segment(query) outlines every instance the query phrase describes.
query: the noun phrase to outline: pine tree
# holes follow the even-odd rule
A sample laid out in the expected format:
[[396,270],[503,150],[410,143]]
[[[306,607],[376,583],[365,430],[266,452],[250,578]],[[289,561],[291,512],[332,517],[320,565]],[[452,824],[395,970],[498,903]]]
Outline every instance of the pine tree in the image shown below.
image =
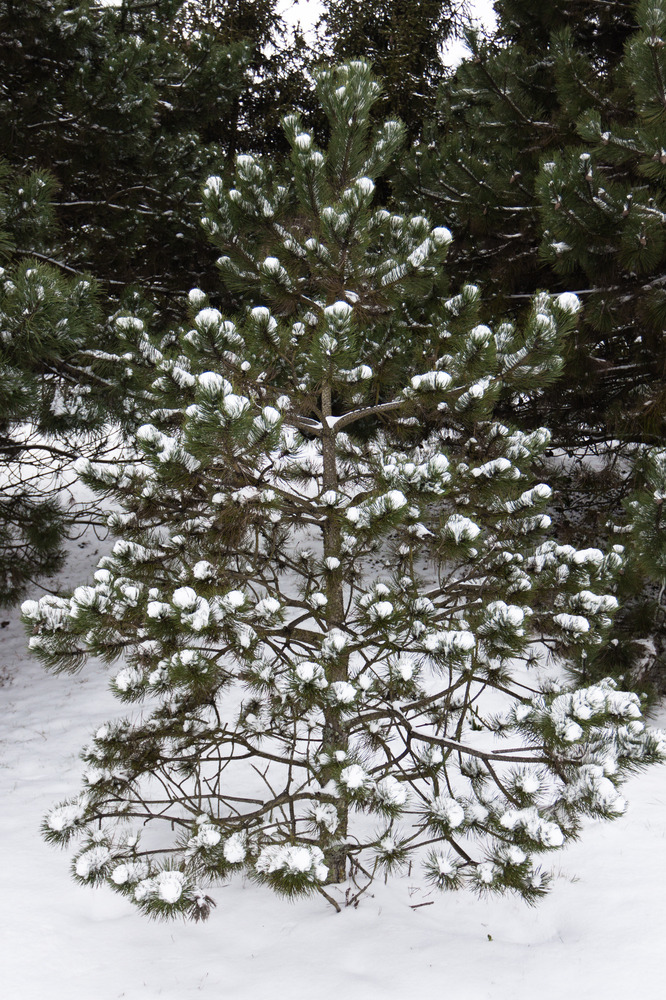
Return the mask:
[[589,325],[597,332],[593,359],[598,369],[596,409],[604,409],[610,432],[618,428],[626,441],[655,443],[663,434],[666,392],[663,343],[664,299],[661,277],[666,248],[663,237],[664,171],[662,148],[666,135],[662,95],[666,58],[662,53],[666,31],[666,4],[640,3],[635,6],[638,29],[629,37],[618,75],[627,95],[621,107],[588,104],[577,119],[577,145],[543,163],[537,183],[541,220],[546,229],[540,252],[556,273],[570,274],[576,269],[593,288],[586,311]]
[[[659,197],[645,182],[645,172],[626,149],[621,178],[618,157],[591,146],[590,121],[616,122],[621,130],[634,118],[634,132],[643,126],[636,119],[639,80],[649,66],[642,52],[643,71],[635,60],[642,38],[653,29],[644,22],[648,5],[621,1],[601,5],[588,2],[535,5],[522,2],[497,3],[499,21],[496,42],[469,36],[473,52],[441,90],[437,124],[413,161],[405,198],[412,184],[454,232],[453,266],[463,272],[471,266],[490,292],[511,303],[543,286],[579,289],[586,306],[578,349],[569,369],[572,377],[559,386],[550,421],[563,444],[586,443],[598,437],[599,423],[631,440],[649,440],[653,428],[627,426],[634,409],[630,396],[637,383],[660,378],[658,362],[650,374],[626,372],[626,322],[636,320],[637,304],[655,248],[641,249],[636,210],[630,223],[624,213],[627,194],[632,204],[631,184],[640,177],[646,199]],[[589,181],[594,167],[607,200],[612,189],[618,203],[603,205]],[[576,379],[584,376],[587,392],[579,394]],[[659,97],[653,72],[651,87],[654,99]],[[615,366],[626,373],[616,377]],[[626,56],[624,45],[632,37]]]
[[[217,140],[228,158],[237,153],[258,153],[282,156],[288,152],[281,126],[282,117],[292,106],[309,107],[310,88],[305,87],[302,73],[306,63],[312,63],[312,56],[299,25],[289,31],[283,17],[278,13],[276,0],[188,0],[180,5],[175,23],[175,31],[186,36],[203,31],[221,44],[247,47],[245,83],[235,98],[227,119],[228,138],[224,141]],[[233,133],[229,125],[229,119],[233,124]]]
[[334,62],[352,58],[364,58],[371,62],[376,73],[382,80],[384,92],[375,113],[399,116],[406,123],[410,137],[419,136],[425,119],[434,112],[438,85],[444,74],[441,50],[448,40],[461,30],[464,23],[465,4],[454,0],[429,0],[417,3],[394,0],[370,3],[353,0],[329,0],[323,4],[323,14],[318,26],[324,50]]
[[[453,274],[475,273],[489,295],[517,315],[538,287],[578,290],[585,306],[576,338],[570,341],[563,379],[550,391],[507,403],[507,411],[525,427],[547,422],[556,444],[572,458],[562,476],[561,528],[574,544],[591,529],[601,545],[614,532],[629,527],[621,508],[638,484],[634,459],[662,438],[664,421],[663,266],[661,148],[664,143],[659,84],[666,69],[661,44],[666,14],[666,5],[634,2],[533,4],[509,1],[497,4],[498,40],[489,42],[470,36],[472,55],[442,87],[438,121],[414,158],[402,196],[407,202],[413,185],[438,220],[448,225],[455,237],[450,260]],[[633,683],[663,685],[663,638],[650,611],[658,590],[634,558],[623,574],[625,604],[612,644],[598,652],[598,670],[633,676]],[[656,656],[644,656],[651,633]]]
[[[128,375],[125,353],[135,354],[138,329],[118,326],[113,317],[121,301],[143,316],[184,316],[187,290],[192,283],[213,284],[214,255],[199,227],[198,184],[237,148],[264,140],[268,83],[263,79],[263,104],[258,103],[252,77],[288,78],[288,65],[277,74],[278,55],[261,59],[262,48],[280,28],[273,1],[217,5],[160,0],[105,6],[87,1],[33,0],[27,5],[0,0],[0,145],[7,159],[1,180],[0,228],[6,231],[0,283],[0,371],[2,375],[0,449],[4,487],[0,507],[0,604],[14,602],[27,582],[62,565],[64,540],[77,518],[99,517],[73,502],[66,490],[74,460],[82,453],[100,460],[110,441],[120,446],[119,433],[137,429],[144,380],[140,368],[151,369],[150,349]],[[98,292],[104,293],[105,309],[99,307]]]
[[[86,1],[72,5],[64,0],[37,0],[25,9],[5,0],[0,6],[0,56],[4,69],[0,95],[0,142],[15,169],[49,171],[58,183],[57,215],[60,226],[49,256],[65,267],[93,273],[113,295],[131,284],[145,288],[167,305],[164,294],[174,295],[174,276],[191,260],[202,281],[202,269],[212,264],[202,252],[190,191],[218,159],[209,146],[218,121],[227,119],[230,106],[243,85],[244,49],[213,47],[205,34],[187,44],[172,37],[161,23],[160,13],[173,16],[174,3],[103,6]],[[20,245],[16,249],[31,254],[33,248]],[[199,89],[206,90],[205,107]]]
[[[55,228],[53,202],[55,183],[47,173],[19,174],[0,163],[0,412],[0,457],[3,485],[0,500],[0,605],[13,604],[38,575],[54,573],[63,564],[63,542],[79,517],[103,524],[93,505],[76,503],[66,488],[77,481],[71,466],[81,454],[101,460],[121,445],[123,433],[139,425],[143,387],[151,381],[152,370],[149,352],[137,363],[137,329],[103,315],[95,280],[72,269],[46,263]],[[127,358],[136,359],[130,369]]]
[[[184,3],[180,0],[129,0],[109,7],[89,0],[33,0],[26,6],[3,0],[0,4],[0,144],[12,168],[23,172],[48,171],[60,187],[54,199],[59,226],[48,256],[63,266],[94,274],[109,296],[118,298],[128,286],[138,288],[169,316],[182,316],[182,301],[190,284],[214,285],[214,259],[199,227],[197,192],[206,175],[224,170],[225,159],[240,151],[269,145],[276,130],[270,120],[279,117],[279,92],[287,91],[292,56],[283,45],[278,55],[280,23],[273,0],[240,0],[234,3]],[[16,251],[31,254],[33,249],[19,244]],[[271,42],[274,56],[262,55]]]
[[75,386],[71,380],[73,356],[81,342],[99,325],[99,315],[91,282],[68,278],[41,263],[15,260],[14,249],[16,242],[29,243],[37,250],[43,247],[52,229],[51,199],[53,186],[48,175],[16,176],[0,163],[0,259],[5,266],[0,268],[0,445],[3,485],[0,500],[0,605],[16,602],[26,584],[42,573],[54,573],[63,561],[62,543],[67,520],[52,479],[54,461],[59,450],[48,434],[56,428],[71,430],[75,422],[83,435],[94,423],[85,394],[97,375],[87,358],[87,378]]
[[[256,305],[224,319],[198,288],[189,293],[194,319],[173,353],[156,356],[152,422],[138,431],[141,460],[112,467],[81,463],[82,480],[116,499],[114,552],[100,562],[93,584],[22,606],[32,648],[52,670],[75,670],[88,656],[124,661],[111,683],[122,703],[145,703],[142,714],[107,723],[82,752],[86,767],[82,793],[48,812],[43,832],[55,844],[83,837],[72,868],[79,883],[109,885],[151,916],[206,918],[213,902],[208,888],[237,870],[287,896],[318,892],[339,907],[330,887],[351,875],[354,900],[379,872],[392,872],[420,855],[428,881],[443,889],[514,890],[530,902],[544,893],[549,877],[534,861],[576,834],[584,814],[611,818],[625,807],[617,789],[624,771],[664,757],[664,740],[640,723],[639,699],[606,681],[588,688],[567,687],[540,665],[539,640],[573,664],[602,641],[616,603],[611,591],[623,554],[559,545],[548,537],[550,488],[534,480],[531,465],[549,444],[546,430],[522,433],[492,419],[499,392],[547,384],[559,367],[561,342],[575,326],[579,302],[573,294],[536,296],[523,326],[479,323],[480,291],[473,284],[446,298],[437,293],[450,234],[421,215],[396,215],[377,202],[378,183],[399,154],[405,130],[395,119],[372,129],[370,111],[380,92],[365,62],[319,71],[316,88],[331,136],[322,148],[295,114],[284,120],[291,151],[289,184],[262,158],[239,155],[231,188],[215,175],[204,185],[205,225],[221,252],[224,281],[255,289]],[[144,843],[134,826],[151,828]]]
[[539,7],[526,0],[495,0],[494,7],[498,20],[498,39],[521,45],[524,51],[543,55],[550,43],[553,35],[569,32],[577,48],[592,58],[599,70],[608,68],[621,59],[625,42],[636,26],[634,11],[637,0],[567,0],[566,4],[557,2]]

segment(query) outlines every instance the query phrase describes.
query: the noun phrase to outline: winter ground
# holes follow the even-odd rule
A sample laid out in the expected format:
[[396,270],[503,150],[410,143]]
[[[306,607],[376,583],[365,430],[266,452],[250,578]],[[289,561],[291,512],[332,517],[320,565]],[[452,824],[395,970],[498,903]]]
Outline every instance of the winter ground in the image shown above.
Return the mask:
[[[79,780],[78,750],[92,731],[121,708],[108,691],[105,671],[91,664],[78,676],[49,677],[27,654],[17,612],[1,615],[0,648],[0,839],[4,869],[0,932],[0,993],[4,1000],[153,1000],[185,1000],[189,996],[225,1000],[327,1000],[340,997],[362,1000],[450,996],[466,1000],[532,1000],[612,1000],[637,996],[650,1000],[664,996],[663,942],[666,938],[666,786],[664,768],[656,768],[628,782],[629,812],[613,823],[590,823],[582,840],[554,857],[556,874],[552,894],[535,910],[509,898],[482,902],[470,896],[434,894],[409,876],[375,888],[374,894],[338,915],[319,898],[291,905],[252,885],[236,882],[214,891],[218,904],[207,925],[154,924],[139,916],[125,900],[105,890],[81,889],[69,879],[68,858],[39,839],[39,822],[49,805],[77,792]],[[101,547],[95,541],[75,544],[65,574],[53,585],[85,582],[90,576]],[[666,709],[653,722],[665,726]]]

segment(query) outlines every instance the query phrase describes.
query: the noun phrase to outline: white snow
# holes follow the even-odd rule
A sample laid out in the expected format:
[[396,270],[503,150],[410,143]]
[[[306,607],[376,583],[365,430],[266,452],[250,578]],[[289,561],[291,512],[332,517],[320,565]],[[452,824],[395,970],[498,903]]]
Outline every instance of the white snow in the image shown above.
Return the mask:
[[355,700],[357,692],[353,685],[346,681],[337,681],[330,684],[331,693],[334,700],[340,704],[350,704]]
[[228,605],[230,608],[235,609],[241,608],[245,603],[245,594],[241,591],[235,590],[227,593],[223,599],[224,604]]
[[223,318],[218,309],[207,307],[199,311],[195,319],[196,325],[206,329],[215,330],[222,324]]
[[340,782],[350,789],[357,789],[362,788],[368,784],[370,780],[369,776],[365,770],[358,764],[352,764],[342,770],[340,777]]
[[[11,625],[1,631],[3,676],[14,676],[0,687],[0,795],[0,837],[5,854],[0,938],[3,943],[2,990],[9,1000],[184,1000],[188,998],[252,1000],[269,992],[275,1000],[331,1000],[341,994],[353,1000],[392,1000],[396,997],[440,996],[445,981],[447,991],[474,1000],[556,1000],[574,996],[586,1000],[622,1000],[637,993],[655,999],[663,994],[663,941],[666,936],[663,890],[666,880],[664,769],[655,768],[630,780],[626,789],[630,809],[613,823],[590,821],[579,840],[554,857],[555,879],[551,894],[533,910],[509,897],[478,900],[471,894],[441,893],[406,875],[377,883],[356,908],[345,908],[339,916],[317,896],[291,904],[240,878],[210,892],[219,903],[208,924],[164,924],[143,919],[129,902],[105,889],[80,888],[71,880],[65,855],[40,840],[41,818],[53,802],[73,794],[79,787],[78,749],[109,717],[124,714],[109,692],[105,669],[93,663],[77,675],[48,676],[28,655],[17,612],[4,613]],[[92,576],[91,548],[74,550],[67,575],[76,584]],[[111,870],[117,884],[141,882],[147,873],[119,863]],[[50,823],[55,830],[76,821],[77,805],[50,812]],[[223,850],[229,863],[241,862],[242,845],[227,838]],[[451,874],[458,859],[441,853],[436,857],[442,874]],[[178,892],[176,881],[161,884],[162,893]],[[363,782],[365,772],[359,767],[346,777]],[[332,806],[318,816],[333,825]]]
[[255,612],[262,617],[269,617],[278,613],[281,606],[279,601],[272,597],[267,597],[258,602],[255,607]]
[[448,519],[444,526],[443,530],[452,535],[457,544],[462,540],[467,541],[472,541],[480,534],[481,528],[467,517],[457,514],[453,514]]
[[83,814],[83,808],[77,804],[60,806],[53,809],[49,812],[46,818],[46,823],[49,829],[58,832],[74,826]]
[[446,244],[450,243],[453,237],[449,229],[445,227],[435,227],[431,234],[432,238],[437,245]]
[[564,311],[571,314],[575,314],[579,312],[581,308],[581,302],[577,295],[570,292],[565,292],[557,296],[556,301],[559,307]]
[[256,863],[256,869],[261,872],[273,872],[281,869],[295,873],[310,873],[319,881],[325,880],[328,870],[323,863],[323,853],[319,848],[302,845],[272,845],[262,849]]
[[313,820],[319,825],[323,827],[331,833],[334,833],[340,823],[336,807],[329,803],[323,803],[315,806],[312,815]]
[[428,811],[431,815],[447,824],[452,830],[458,827],[463,823],[465,816],[463,808],[453,797],[440,795],[434,798],[429,805]]
[[493,882],[495,874],[495,866],[489,862],[480,864],[476,870],[477,878],[483,883],[489,885]]
[[141,684],[143,677],[142,673],[138,669],[131,667],[124,667],[116,675],[114,679],[115,684],[119,691],[126,692]]
[[223,853],[226,860],[230,863],[240,863],[245,860],[246,853],[245,840],[241,834],[237,833],[230,836],[225,842],[223,848]]
[[184,587],[176,589],[172,596],[172,602],[175,607],[184,610],[189,610],[195,607],[198,599],[196,592],[190,587]]
[[440,853],[435,856],[435,861],[441,875],[447,876],[453,874],[458,866],[458,859],[456,859],[448,852],[446,853]]
[[135,891],[136,898],[138,899],[154,893],[163,901],[169,903],[176,903],[182,894],[184,878],[180,872],[174,871],[165,871],[160,873],[153,879],[149,879],[139,883]]
[[452,383],[452,378],[448,373],[440,371],[433,371],[412,377],[411,382],[412,389],[416,391],[428,391],[445,390]]
[[585,633],[589,631],[590,627],[589,621],[583,616],[570,615],[565,613],[562,613],[554,616],[553,620],[564,629],[576,633]]
[[214,578],[215,574],[215,569],[210,562],[203,560],[199,560],[192,568],[192,573],[196,580],[206,580]]
[[325,308],[324,310],[324,314],[327,318],[331,318],[338,321],[344,321],[348,319],[352,312],[352,306],[347,302],[340,300]]
[[76,874],[82,878],[87,878],[91,872],[95,871],[103,867],[111,858],[111,853],[108,847],[100,845],[91,848],[80,855],[76,862],[75,867]]
[[401,806],[405,803],[407,796],[407,792],[404,783],[399,782],[394,776],[389,775],[381,779],[377,784],[376,789],[377,797],[388,804]]
[[219,393],[230,394],[232,388],[229,382],[217,373],[208,371],[202,373],[197,376],[197,380],[200,387],[206,391],[212,393]]
[[376,620],[381,620],[390,617],[394,611],[394,607],[392,603],[388,601],[381,601],[372,605],[369,610],[369,613],[372,618]]
[[126,864],[122,863],[111,870],[111,879],[118,885],[123,885],[128,882],[137,881],[143,879],[147,872],[147,866],[139,862]]
[[[221,833],[213,826],[206,824],[202,824],[196,836],[190,840],[190,846],[205,848],[215,846],[221,841]],[[227,856],[226,851],[229,841],[226,842],[224,849],[225,857]]]
[[362,177],[356,180],[355,184],[364,196],[368,197],[372,195],[375,189],[375,184],[370,178]]
[[536,807],[530,807],[519,810],[508,810],[500,819],[501,825],[510,830],[521,828],[534,840],[548,847],[557,847],[562,845],[565,839],[562,831],[556,823],[545,820],[539,816]]

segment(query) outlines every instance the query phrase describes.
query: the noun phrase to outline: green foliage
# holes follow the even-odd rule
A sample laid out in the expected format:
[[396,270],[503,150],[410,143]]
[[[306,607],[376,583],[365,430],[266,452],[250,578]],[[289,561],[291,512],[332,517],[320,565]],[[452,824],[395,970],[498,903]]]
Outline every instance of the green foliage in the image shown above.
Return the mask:
[[551,3],[538,7],[526,0],[496,0],[494,5],[498,20],[498,38],[518,44],[537,56],[542,56],[553,35],[565,31],[571,32],[577,48],[583,53],[594,60],[597,67],[602,71],[617,62],[622,56],[624,45],[629,35],[636,27],[635,0],[605,0],[601,3],[596,0],[572,0]]
[[[624,772],[664,758],[664,740],[640,722],[639,699],[608,680],[584,689],[559,685],[538,662],[542,642],[571,667],[604,642],[616,604],[613,592],[623,549],[574,548],[549,538],[551,490],[532,473],[549,444],[548,431],[520,432],[493,418],[501,394],[540,392],[559,367],[561,344],[575,330],[579,305],[575,295],[536,295],[522,323],[479,323],[480,294],[474,285],[449,298],[438,294],[450,234],[421,215],[399,215],[380,204],[381,164],[398,153],[399,124],[369,127],[377,86],[365,62],[355,61],[316,75],[331,141],[322,148],[292,115],[284,123],[292,154],[279,183],[266,160],[239,154],[230,184],[214,174],[204,185],[206,227],[224,254],[219,266],[226,279],[245,284],[247,304],[227,319],[193,288],[190,330],[150,339],[140,317],[118,316],[119,329],[135,330],[142,357],[150,353],[156,376],[147,394],[151,420],[136,431],[137,460],[113,465],[82,461],[78,469],[87,486],[116,502],[108,523],[118,540],[88,586],[22,605],[32,650],[53,670],[75,669],[89,656],[123,662],[110,684],[120,701],[142,706],[141,713],[100,727],[81,755],[86,765],[81,796],[50,811],[43,827],[49,841],[66,843],[73,832],[84,838],[73,865],[76,879],[120,891],[149,916],[207,917],[210,885],[240,870],[288,898],[317,892],[334,901],[323,885],[399,870],[413,855],[424,859],[426,878],[445,889],[464,885],[479,893],[515,891],[531,902],[544,893],[549,878],[533,861],[577,835],[581,815],[611,818],[625,808],[617,790]],[[143,842],[126,824],[150,830]]]
[[[187,0],[179,6],[174,23],[175,32],[188,35],[201,32],[212,37],[220,45],[245,46],[247,68],[243,84],[232,105],[230,116],[215,123],[218,130],[227,130],[228,137],[214,139],[229,157],[240,152],[260,152],[283,155],[286,150],[281,120],[287,108],[309,106],[312,102],[311,90],[305,84],[302,73],[305,64],[310,64],[313,60],[305,39],[298,29],[289,30],[277,9],[277,0]],[[218,68],[211,65],[211,85],[219,87]],[[198,113],[206,107],[199,94]]]
[[[48,171],[58,182],[57,217],[60,227],[49,254],[64,265],[93,273],[114,294],[129,283],[151,288],[159,297],[178,291],[175,275],[191,266],[201,276],[209,265],[199,233],[193,187],[234,142],[238,123],[231,109],[244,87],[248,68],[244,43],[224,44],[210,26],[186,39],[175,34],[174,12],[159,5],[109,7],[91,3],[36,2],[21,10],[5,0],[0,6],[0,49],[4,70],[0,93],[0,143],[14,168],[23,171]],[[37,248],[20,241],[19,249],[28,254]]]
[[[498,30],[493,41],[469,35],[472,54],[441,87],[438,111],[427,138],[403,173],[401,200],[409,205],[412,188],[453,234],[451,259],[454,276],[473,272],[492,295],[516,316],[537,288],[578,290],[584,303],[581,325],[565,353],[562,379],[538,398],[515,399],[502,405],[525,427],[546,422],[553,432],[554,446],[568,453],[566,480],[576,504],[561,518],[577,543],[593,523],[599,545],[624,525],[623,502],[638,483],[632,468],[634,456],[663,437],[665,405],[663,324],[666,314],[662,276],[666,246],[664,239],[663,85],[665,70],[662,35],[666,9],[663,3],[555,3],[544,5],[508,1],[497,4]],[[616,638],[625,651],[608,652],[625,674],[629,649],[636,651],[634,682],[644,683],[645,609],[653,599],[647,592],[638,604],[631,595]],[[598,469],[598,476],[585,474],[585,492],[574,480],[580,462]],[[607,492],[605,470],[610,466],[621,481]],[[638,567],[625,575],[652,588]],[[659,646],[657,619],[647,629]],[[633,627],[628,617],[630,604],[636,611]]]
[[[537,9],[529,3],[498,4],[500,45],[469,36],[473,54],[441,88],[437,125],[431,132],[429,145],[420,148],[406,174],[409,185],[416,185],[454,234],[454,263],[461,274],[470,268],[514,309],[520,298],[540,287],[582,289],[586,306],[581,334],[569,358],[564,381],[541,408],[560,443],[585,444],[600,433],[651,442],[656,431],[663,363],[657,331],[664,308],[654,280],[660,273],[664,254],[659,125],[648,108],[659,106],[659,5],[558,3]],[[636,325],[646,328],[639,340],[631,332]],[[646,404],[646,392],[654,397],[654,405]],[[587,389],[583,396],[578,389],[582,379]]]
[[464,3],[442,0],[411,3],[400,0],[383,0],[371,3],[354,0],[330,0],[323,4],[323,15],[318,26],[328,57],[334,62],[362,58],[368,61],[383,84],[383,94],[377,105],[375,115],[397,115],[406,123],[410,138],[420,135],[424,121],[434,110],[438,83],[445,73],[441,58],[443,45],[462,28],[466,12]]
[[[135,331],[124,331],[104,318],[100,308],[96,281],[70,268],[54,267],[47,252],[54,230],[52,204],[54,186],[51,177],[40,173],[20,175],[5,167],[0,183],[0,231],[4,231],[5,254],[0,272],[0,446],[4,492],[0,506],[0,604],[12,604],[40,573],[53,573],[61,566],[63,541],[80,509],[62,496],[65,488],[74,481],[72,463],[83,454],[103,459],[105,450],[119,443],[113,439],[111,428],[136,428],[142,389],[151,360],[139,356]],[[136,359],[131,368],[126,364],[129,358]]]
[[[64,516],[57,493],[71,480],[71,465],[78,455],[99,456],[110,438],[121,448],[122,434],[137,426],[146,371],[152,366],[151,346],[142,341],[139,328],[121,329],[112,315],[129,307],[134,315],[183,318],[184,292],[191,284],[214,285],[214,256],[200,228],[198,186],[212,169],[224,170],[225,158],[244,148],[271,148],[293,69],[285,47],[276,52],[283,27],[272,0],[234,3],[125,2],[120,5],[42,0],[19,5],[0,1],[0,145],[7,159],[0,176],[0,293],[1,449],[4,475],[12,481],[11,495],[0,511],[0,562],[7,565],[7,588],[0,601],[12,601],[20,590],[20,580],[51,570],[71,519]],[[34,528],[44,525],[43,556]]]

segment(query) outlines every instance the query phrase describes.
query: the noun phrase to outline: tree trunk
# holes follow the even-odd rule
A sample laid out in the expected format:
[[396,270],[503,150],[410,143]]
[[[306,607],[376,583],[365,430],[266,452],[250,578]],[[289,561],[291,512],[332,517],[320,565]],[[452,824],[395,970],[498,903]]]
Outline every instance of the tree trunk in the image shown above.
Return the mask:
[[[323,847],[329,872],[327,883],[333,884],[345,881],[347,876],[347,807],[337,803],[339,825],[334,834],[327,835],[331,845]],[[335,431],[327,426],[327,417],[332,416],[331,385],[327,382],[322,388],[322,418],[323,490],[337,490],[338,484],[335,436]],[[324,724],[322,736],[322,750],[332,758],[332,765],[322,768],[322,785],[326,785],[333,775],[335,751],[347,752],[348,736],[342,720],[340,710],[328,707],[324,712]],[[326,622],[328,629],[344,626],[344,596],[341,566],[333,570],[327,570],[326,583]],[[341,533],[337,510],[333,511],[327,519],[323,529],[324,539],[324,559],[335,558],[341,561]],[[343,652],[325,671],[329,683],[348,679],[349,656]]]

